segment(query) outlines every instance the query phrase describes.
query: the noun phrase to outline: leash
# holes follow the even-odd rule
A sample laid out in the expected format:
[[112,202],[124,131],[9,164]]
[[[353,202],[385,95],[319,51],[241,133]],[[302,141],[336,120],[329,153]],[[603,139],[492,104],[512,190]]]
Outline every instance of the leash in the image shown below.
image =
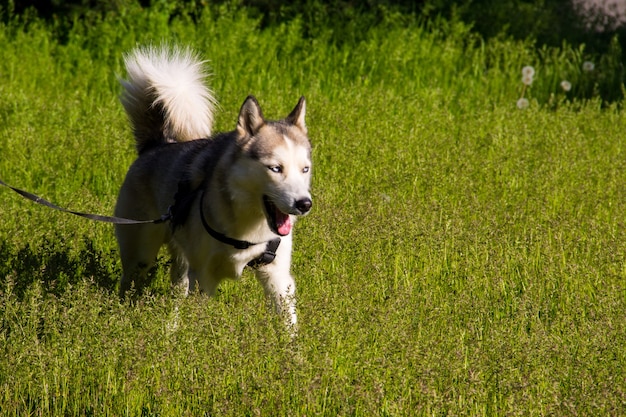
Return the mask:
[[[25,198],[34,202],[52,209],[71,214],[88,219],[101,222],[124,225],[141,224],[159,224],[172,220],[171,207],[167,214],[162,215],[160,218],[152,220],[138,220],[79,212],[70,210],[56,205],[34,194],[12,186],[6,183],[0,179],[0,185],[8,188]],[[209,226],[202,211],[204,191],[201,196],[200,207],[200,212],[202,223],[205,229],[214,239],[232,246],[237,249],[243,250],[255,245],[266,243],[265,251],[258,257],[249,262],[248,266],[255,269],[273,262],[276,256],[276,251],[282,240],[278,237],[267,242],[255,243],[234,239],[216,231]]]
[[160,218],[152,220],[136,220],[110,216],[106,216],[88,213],[79,212],[70,210],[56,205],[36,195],[12,186],[0,180],[0,185],[4,186],[26,198],[38,204],[63,212],[68,213],[85,218],[96,221],[115,224],[129,225],[136,224],[149,224],[147,223],[157,224],[169,221],[171,216],[169,213],[161,216]]

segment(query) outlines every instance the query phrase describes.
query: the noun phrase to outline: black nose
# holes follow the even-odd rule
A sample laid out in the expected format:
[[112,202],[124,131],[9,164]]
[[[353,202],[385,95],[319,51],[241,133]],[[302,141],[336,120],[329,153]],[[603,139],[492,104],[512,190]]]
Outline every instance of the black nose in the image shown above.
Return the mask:
[[295,206],[297,210],[304,214],[311,210],[312,204],[312,200],[309,198],[305,198],[298,200],[295,202]]

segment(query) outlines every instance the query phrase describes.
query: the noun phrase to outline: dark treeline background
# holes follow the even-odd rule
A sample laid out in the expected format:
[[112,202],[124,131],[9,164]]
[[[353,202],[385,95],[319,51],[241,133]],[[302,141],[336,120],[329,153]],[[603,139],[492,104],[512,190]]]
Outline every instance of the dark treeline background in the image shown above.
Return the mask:
[[565,41],[574,46],[584,44],[593,51],[600,53],[605,51],[612,37],[618,36],[621,45],[626,45],[626,16],[604,13],[599,6],[582,7],[583,0],[295,0],[288,2],[280,0],[57,0],[0,0],[0,5],[6,15],[14,13],[20,15],[31,9],[45,19],[68,17],[72,19],[94,13],[107,13],[119,11],[130,3],[138,3],[144,7],[167,4],[171,9],[199,10],[205,7],[221,7],[225,5],[246,8],[249,13],[256,13],[262,17],[264,25],[270,25],[299,16],[304,20],[306,30],[314,32],[317,24],[337,23],[338,34],[342,35],[340,28],[355,17],[368,17],[373,25],[391,12],[409,17],[427,19],[440,17],[459,20],[472,25],[475,31],[486,39],[504,34],[519,39],[535,39],[538,45],[559,46]]
[[330,27],[330,41],[338,43],[359,41],[367,32],[367,28],[381,23],[402,25],[417,22],[425,24],[438,19],[470,25],[473,32],[486,40],[495,37],[506,37],[534,42],[536,47],[565,47],[578,48],[583,44],[586,57],[608,57],[613,64],[610,73],[611,80],[600,94],[605,100],[610,102],[623,99],[623,85],[626,81],[626,54],[621,53],[626,46],[626,16],[617,12],[607,13],[597,5],[581,5],[594,2],[587,0],[295,0],[288,2],[281,0],[0,0],[0,17],[3,21],[18,18],[28,19],[35,16],[52,22],[61,40],[77,20],[86,21],[108,15],[122,14],[128,7],[152,7],[168,13],[173,18],[181,14],[194,17],[207,7],[218,13],[224,10],[244,12],[259,19],[261,26],[275,25],[297,18],[301,19],[304,36],[314,37],[323,31],[327,39]]

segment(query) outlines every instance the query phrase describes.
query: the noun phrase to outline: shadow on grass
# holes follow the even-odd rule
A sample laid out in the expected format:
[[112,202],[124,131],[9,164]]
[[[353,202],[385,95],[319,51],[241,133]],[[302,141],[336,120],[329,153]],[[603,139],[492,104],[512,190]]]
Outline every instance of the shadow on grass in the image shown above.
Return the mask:
[[98,249],[92,240],[84,238],[80,248],[68,247],[61,238],[53,240],[45,240],[38,245],[27,244],[20,248],[15,248],[4,241],[0,242],[0,276],[3,286],[12,281],[15,293],[21,298],[28,287],[36,282],[40,282],[44,291],[57,295],[61,294],[74,284],[86,279],[90,280],[105,290],[114,292],[121,273],[116,263],[118,255],[115,251],[106,252]]

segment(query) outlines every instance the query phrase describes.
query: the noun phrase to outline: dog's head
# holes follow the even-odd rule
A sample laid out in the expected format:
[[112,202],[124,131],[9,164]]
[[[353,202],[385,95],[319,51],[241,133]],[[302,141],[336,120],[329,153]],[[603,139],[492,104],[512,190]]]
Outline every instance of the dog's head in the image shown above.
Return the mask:
[[[244,171],[244,176],[239,175],[240,185],[262,206],[271,229],[276,233],[283,236],[290,233],[292,226],[292,216],[306,215],[312,207],[310,191],[311,171],[311,147],[307,134],[305,120],[306,104],[303,96],[289,115],[280,121],[266,121],[255,97],[249,96],[241,107],[236,131],[238,144],[241,154],[239,165]],[[240,184],[244,177],[247,184]]]

